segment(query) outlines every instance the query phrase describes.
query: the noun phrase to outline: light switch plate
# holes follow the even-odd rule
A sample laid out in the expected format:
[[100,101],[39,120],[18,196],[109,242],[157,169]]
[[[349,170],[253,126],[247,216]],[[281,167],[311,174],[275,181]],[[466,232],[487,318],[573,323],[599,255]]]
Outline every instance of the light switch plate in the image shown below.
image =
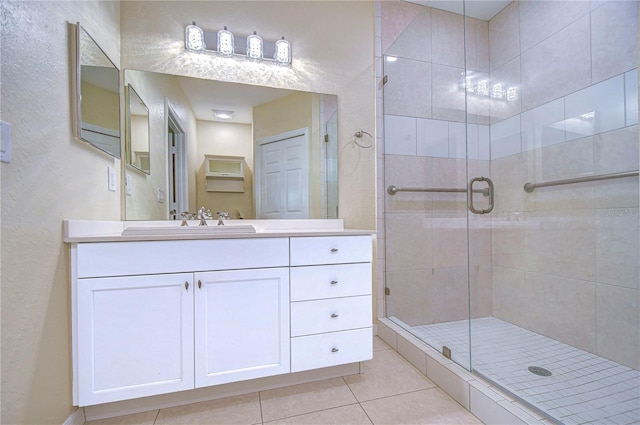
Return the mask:
[[165,196],[164,193],[164,189],[160,188],[158,188],[157,193],[157,201],[160,203],[164,203]]
[[0,120],[0,161],[7,163],[11,162],[11,127],[9,123]]
[[108,166],[108,190],[116,192],[116,188],[117,182],[115,168],[111,166]]
[[126,195],[128,196],[132,196],[133,189],[132,184],[132,179],[130,174],[126,174],[125,186],[126,190]]

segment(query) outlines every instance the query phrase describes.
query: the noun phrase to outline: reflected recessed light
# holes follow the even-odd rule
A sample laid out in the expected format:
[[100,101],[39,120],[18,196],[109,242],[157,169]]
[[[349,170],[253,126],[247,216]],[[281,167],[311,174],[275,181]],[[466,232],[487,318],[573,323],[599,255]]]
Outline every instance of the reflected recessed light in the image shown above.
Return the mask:
[[232,119],[234,111],[230,111],[218,110],[212,109],[216,118],[219,119],[224,120],[228,120]]
[[392,63],[392,62],[396,62],[398,59],[397,57],[393,56],[386,56],[386,61]]

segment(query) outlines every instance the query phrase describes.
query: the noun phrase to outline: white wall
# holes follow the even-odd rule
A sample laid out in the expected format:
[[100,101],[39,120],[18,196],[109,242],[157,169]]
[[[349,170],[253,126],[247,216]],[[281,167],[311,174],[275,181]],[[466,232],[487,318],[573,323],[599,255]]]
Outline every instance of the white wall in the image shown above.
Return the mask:
[[119,30],[120,6],[117,2],[63,2],[1,1],[0,8],[2,18],[1,53],[1,119],[11,124],[13,150],[11,163],[0,164],[2,187],[1,221],[2,297],[2,424],[62,424],[72,411],[71,385],[68,247],[63,243],[62,224],[63,219],[118,220],[121,213],[120,191],[107,191],[107,165],[119,168],[121,162],[72,137],[71,124],[69,49],[69,23],[80,22],[103,48],[115,64],[119,64],[120,34]]

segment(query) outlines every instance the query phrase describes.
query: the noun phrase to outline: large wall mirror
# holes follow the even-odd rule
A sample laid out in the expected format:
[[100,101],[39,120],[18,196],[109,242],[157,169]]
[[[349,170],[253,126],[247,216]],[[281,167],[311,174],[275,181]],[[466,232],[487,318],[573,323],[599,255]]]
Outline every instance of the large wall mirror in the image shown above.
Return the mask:
[[150,174],[127,173],[125,180],[127,220],[181,219],[181,212],[194,212],[203,207],[215,216],[218,211],[228,212],[232,219],[303,219],[338,218],[338,166],[337,131],[338,99],[332,95],[202,79],[126,69],[124,73],[124,84],[133,86],[148,108]]
[[130,83],[125,88],[125,142],[127,158],[128,163],[134,168],[147,174],[150,174],[150,152],[149,129],[149,109]]
[[75,83],[77,116],[76,121],[76,136],[103,151],[117,158],[121,157],[120,126],[120,91],[119,70],[84,28],[78,22],[76,26]]

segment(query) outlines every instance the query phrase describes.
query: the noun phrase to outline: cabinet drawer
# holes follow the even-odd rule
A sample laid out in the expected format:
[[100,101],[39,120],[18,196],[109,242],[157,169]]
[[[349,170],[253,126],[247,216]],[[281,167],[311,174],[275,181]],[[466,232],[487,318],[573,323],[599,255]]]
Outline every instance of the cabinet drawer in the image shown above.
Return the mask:
[[373,345],[372,328],[361,329],[293,338],[291,342],[291,371],[295,372],[350,363],[372,359]]
[[291,267],[291,301],[297,301],[343,297],[347,296],[370,295],[372,291],[372,274],[371,263],[358,263],[354,264],[332,265],[297,267]]
[[292,337],[353,329],[357,328],[372,327],[372,303],[371,296],[365,296],[309,301],[291,303],[291,333]]
[[291,265],[296,266],[301,265],[332,264],[366,262],[372,262],[372,240],[371,236],[366,235],[364,236],[339,236],[317,237],[295,237],[291,238]]
[[77,249],[77,272],[79,278],[130,275],[223,270],[288,266],[289,248],[288,238],[257,238],[253,239],[180,240],[162,241],[113,242],[95,243],[79,243]]

